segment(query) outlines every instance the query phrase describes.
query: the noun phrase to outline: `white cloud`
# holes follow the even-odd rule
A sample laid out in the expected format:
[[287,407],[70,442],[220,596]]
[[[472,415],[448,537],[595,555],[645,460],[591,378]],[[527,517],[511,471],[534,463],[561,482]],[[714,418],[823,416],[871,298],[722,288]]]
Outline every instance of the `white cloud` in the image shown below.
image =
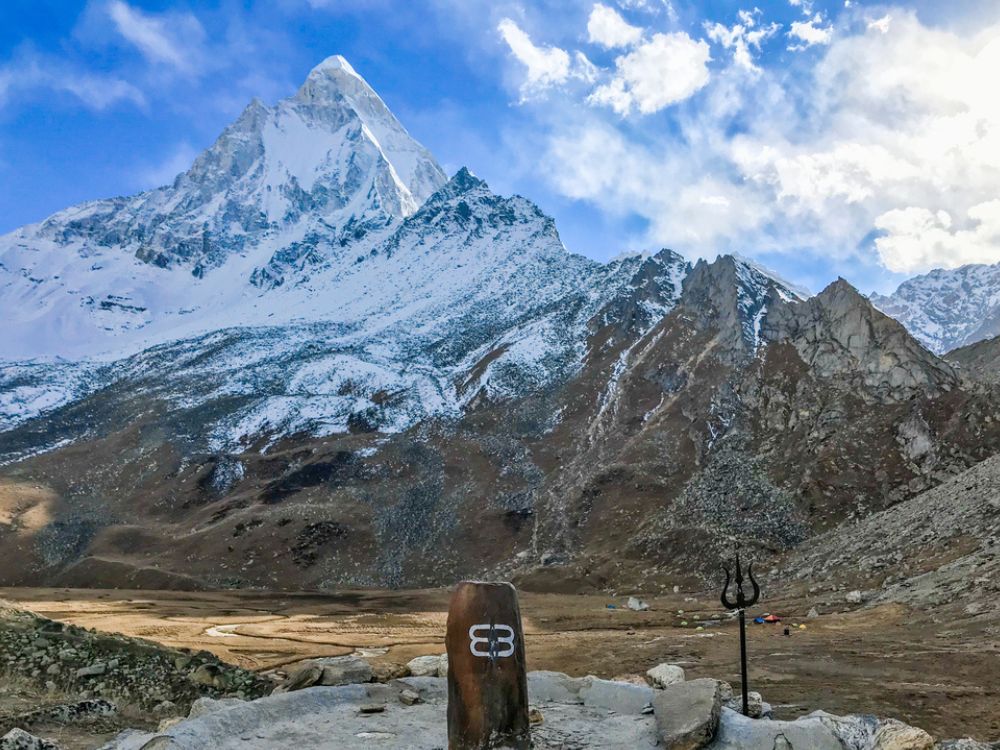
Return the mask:
[[670,20],[676,22],[678,18],[677,12],[670,0],[618,0],[619,7],[629,10],[636,10],[651,13],[658,13],[664,10]]
[[522,97],[530,96],[554,85],[565,82],[571,76],[571,57],[565,50],[557,47],[535,45],[527,34],[513,20],[504,18],[498,25],[498,30],[514,56],[526,68],[526,79],[522,87]]
[[652,113],[690,97],[708,83],[710,75],[707,65],[710,58],[708,45],[703,41],[693,39],[683,31],[665,34],[658,33],[631,52],[616,59],[616,71],[611,81],[594,90],[588,100],[592,103],[611,107],[617,113],[627,116],[634,108],[644,114]]
[[831,25],[824,26],[825,21],[822,15],[818,13],[806,21],[792,23],[788,33],[788,37],[799,41],[789,45],[788,49],[793,51],[800,50],[816,45],[825,45],[830,43],[833,37],[833,30]]
[[69,94],[90,109],[103,110],[123,102],[128,102],[143,108],[147,102],[141,91],[126,81],[113,76],[89,73],[59,60],[27,52],[18,55],[15,60],[0,69],[0,107],[18,91],[45,90]]
[[200,46],[205,36],[203,27],[194,16],[188,13],[155,16],[134,8],[122,0],[112,0],[107,7],[108,15],[119,33],[142,53],[150,62],[167,65],[182,71],[191,72],[196,69]]
[[[963,33],[924,25],[912,11],[891,7],[892,22],[884,33],[859,14],[842,24],[816,56],[797,56],[777,71],[755,57],[758,73],[748,77],[740,61],[688,79],[676,97],[701,92],[689,107],[665,109],[655,117],[621,121],[596,109],[550,112],[539,169],[561,194],[590,202],[614,215],[638,215],[648,220],[647,244],[670,245],[693,255],[712,255],[723,250],[815,255],[831,262],[876,262],[891,270],[908,273],[978,261],[1000,262],[1000,100],[995,95],[996,70],[1000,70],[1000,18]],[[663,89],[672,78],[625,54],[613,76],[589,97],[619,113],[656,110],[671,98]],[[710,25],[705,32],[721,47],[736,50],[737,40],[765,26],[757,16],[739,18],[741,28]],[[630,81],[640,75],[650,88],[634,89]],[[691,38],[684,47],[700,44]]]
[[742,10],[738,13],[741,22],[729,27],[717,22],[707,22],[703,25],[709,39],[719,44],[725,49],[732,50],[733,61],[739,67],[756,74],[760,70],[754,60],[754,52],[759,53],[763,42],[774,35],[780,28],[780,24],[772,23],[762,26],[757,23],[762,11],[755,7],[752,11]]
[[632,46],[640,40],[642,35],[642,29],[627,23],[613,8],[600,4],[595,4],[589,17],[587,26],[589,42],[598,44],[606,49]]
[[888,33],[891,23],[892,17],[889,13],[880,18],[869,21],[867,25],[867,30],[876,30],[883,34]]
[[953,229],[951,215],[945,210],[934,212],[922,207],[911,207],[890,210],[876,218],[875,226],[885,234],[874,241],[881,260],[889,270],[905,273],[915,273],[933,267],[956,267],[970,263],[995,263],[1000,257],[1000,198],[974,205],[967,212],[970,227],[963,229]]

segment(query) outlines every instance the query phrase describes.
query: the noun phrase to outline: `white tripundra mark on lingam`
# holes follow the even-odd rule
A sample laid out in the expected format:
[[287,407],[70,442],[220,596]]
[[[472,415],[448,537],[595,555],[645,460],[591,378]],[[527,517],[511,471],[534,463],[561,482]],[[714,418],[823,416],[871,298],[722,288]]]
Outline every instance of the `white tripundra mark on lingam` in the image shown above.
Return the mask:
[[[469,627],[470,649],[471,653],[476,656],[492,658],[503,658],[512,656],[514,652],[514,642],[515,636],[513,628],[507,625],[477,624]],[[476,633],[487,633],[487,638]],[[486,644],[485,650],[481,649],[481,644]],[[501,645],[505,647],[501,649],[497,647]]]

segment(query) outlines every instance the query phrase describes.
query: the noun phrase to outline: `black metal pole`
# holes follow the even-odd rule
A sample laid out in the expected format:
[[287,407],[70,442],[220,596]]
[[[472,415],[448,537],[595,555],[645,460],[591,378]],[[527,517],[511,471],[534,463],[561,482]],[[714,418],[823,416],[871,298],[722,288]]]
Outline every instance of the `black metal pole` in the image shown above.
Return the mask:
[[723,606],[728,610],[734,610],[738,611],[740,633],[740,646],[743,714],[749,717],[749,707],[748,690],[745,609],[756,604],[760,596],[760,588],[752,573],[752,562],[747,569],[747,573],[753,588],[753,596],[748,600],[743,589],[743,573],[740,563],[739,548],[737,544],[735,567],[736,596],[735,601],[731,601],[728,596],[728,590],[731,579],[730,569],[723,565],[726,578],[720,599]]
[[743,609],[739,609],[739,616],[741,663],[742,697],[743,716],[749,716],[748,688],[747,665],[746,633],[745,622],[745,613]]

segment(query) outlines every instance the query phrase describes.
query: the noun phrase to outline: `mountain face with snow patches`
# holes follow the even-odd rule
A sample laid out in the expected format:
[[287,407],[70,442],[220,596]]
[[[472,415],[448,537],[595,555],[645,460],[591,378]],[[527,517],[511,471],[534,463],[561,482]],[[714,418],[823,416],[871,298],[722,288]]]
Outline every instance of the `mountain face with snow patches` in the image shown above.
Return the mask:
[[174,184],[131,197],[88,202],[0,239],[0,498],[0,582],[73,585],[294,587],[436,585],[474,575],[507,575],[536,586],[604,587],[698,573],[735,532],[754,540],[761,558],[781,554],[813,533],[906,498],[1000,448],[1000,414],[990,381],[973,387],[842,280],[813,297],[742,257],[692,263],[668,249],[599,263],[565,250],[553,221],[527,198],[499,196],[465,168],[449,179],[345,60],[336,56],[316,67],[295,95],[270,107],[256,100]]
[[949,270],[938,269],[905,281],[890,295],[872,295],[871,300],[882,311],[900,321],[922,344],[935,353],[940,354],[1000,335],[1000,263],[992,265],[972,264]]
[[[271,322],[307,294],[288,300],[261,291],[303,281],[318,269],[349,265],[355,259],[354,244],[367,247],[389,234],[447,180],[432,156],[410,136],[370,88],[341,57],[333,57],[316,67],[296,94],[271,108],[255,99],[232,125],[171,185],[131,197],[94,201],[71,208],[0,239],[0,294],[11,325],[3,335],[5,357],[117,355],[227,322],[250,324]],[[314,300],[309,316],[331,313]],[[228,321],[219,318],[228,309]]]

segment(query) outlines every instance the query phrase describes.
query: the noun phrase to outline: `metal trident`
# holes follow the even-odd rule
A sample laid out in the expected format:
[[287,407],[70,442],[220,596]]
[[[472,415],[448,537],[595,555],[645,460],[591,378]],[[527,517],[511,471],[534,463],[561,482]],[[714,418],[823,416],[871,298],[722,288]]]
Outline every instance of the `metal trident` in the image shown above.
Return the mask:
[[753,589],[753,596],[748,602],[743,589],[744,580],[741,567],[739,552],[739,545],[736,545],[735,579],[736,589],[736,603],[731,603],[728,599],[728,590],[732,576],[728,566],[722,565],[725,572],[726,580],[722,591],[721,602],[727,610],[742,609],[755,605],[759,599],[760,593],[760,588],[752,573],[752,563],[748,564],[747,573]]
[[742,692],[742,703],[744,716],[749,716],[746,640],[745,609],[752,606],[758,602],[760,595],[760,587],[752,574],[752,562],[747,566],[747,574],[753,589],[752,599],[747,600],[743,587],[744,579],[740,561],[739,548],[737,543],[736,548],[735,574],[736,594],[736,603],[730,601],[728,597],[728,591],[732,577],[730,570],[727,566],[723,565],[726,577],[721,596],[721,602],[727,610],[738,610],[740,634]]

